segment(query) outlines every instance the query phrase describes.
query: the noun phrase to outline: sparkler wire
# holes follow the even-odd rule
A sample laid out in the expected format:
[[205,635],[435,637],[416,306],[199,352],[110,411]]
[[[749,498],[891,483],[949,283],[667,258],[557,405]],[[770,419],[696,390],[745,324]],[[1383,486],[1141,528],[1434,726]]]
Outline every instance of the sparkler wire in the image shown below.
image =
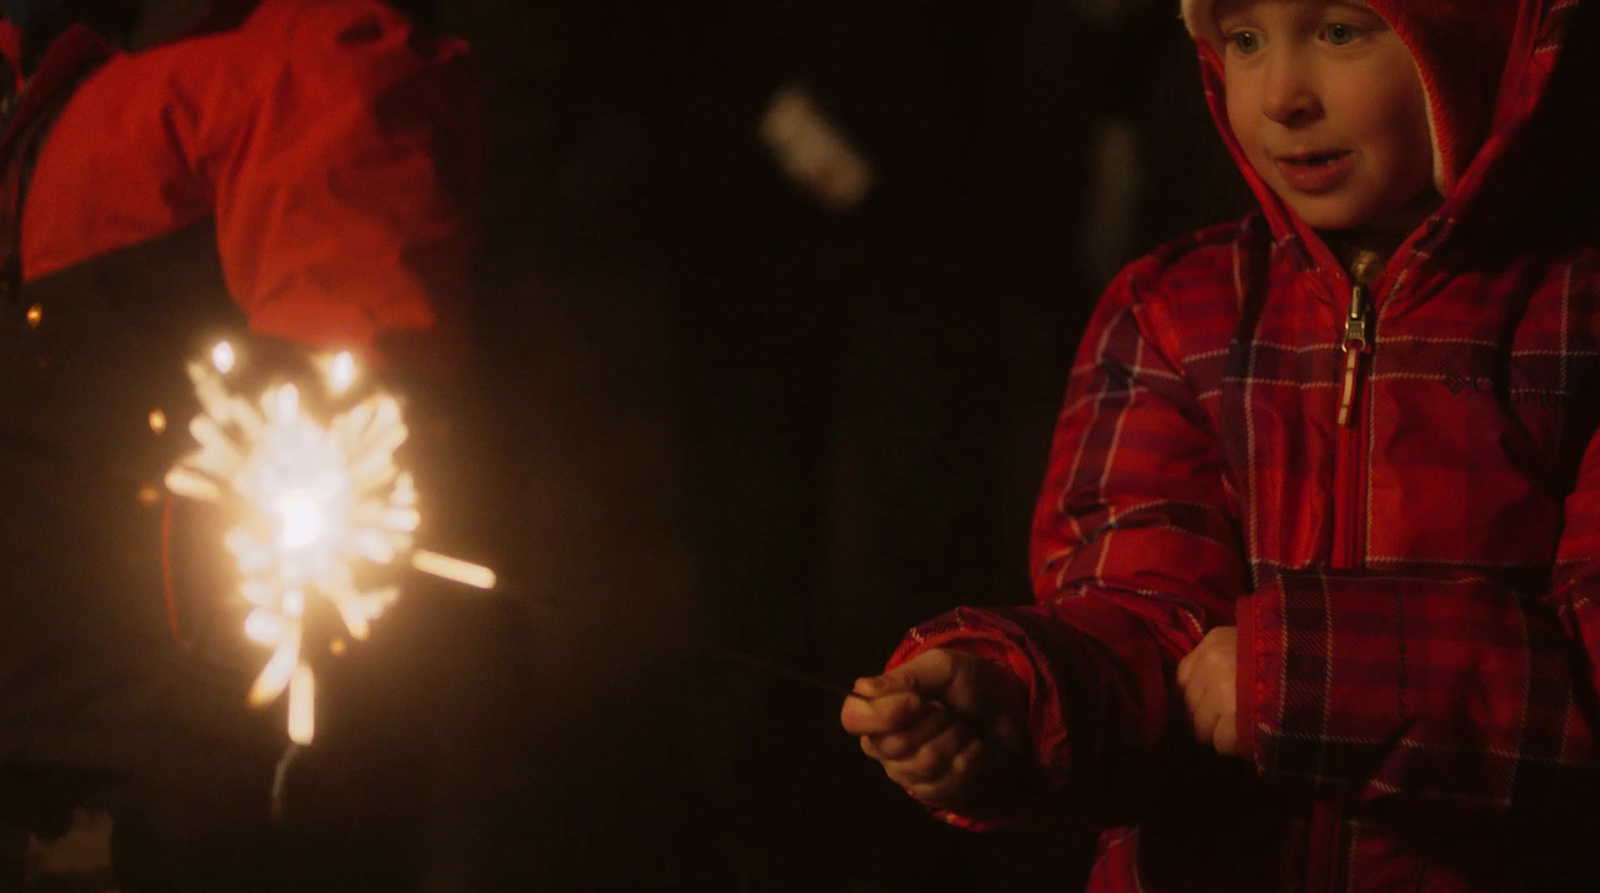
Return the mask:
[[773,661],[744,651],[709,645],[711,651],[718,656],[821,691],[845,698],[853,697],[870,703],[872,697],[841,685],[777,663]]

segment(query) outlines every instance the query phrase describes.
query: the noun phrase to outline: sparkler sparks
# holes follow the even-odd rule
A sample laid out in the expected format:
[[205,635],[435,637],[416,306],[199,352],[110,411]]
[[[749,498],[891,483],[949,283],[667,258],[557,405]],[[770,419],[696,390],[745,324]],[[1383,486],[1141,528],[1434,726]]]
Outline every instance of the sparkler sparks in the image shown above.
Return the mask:
[[400,596],[394,580],[404,566],[478,588],[493,588],[496,576],[488,568],[414,548],[414,536],[421,521],[413,475],[396,465],[395,454],[409,435],[396,398],[376,388],[358,401],[350,397],[360,371],[349,353],[340,353],[319,363],[323,402],[344,403],[344,410],[319,413],[307,408],[295,383],[269,385],[253,403],[233,391],[225,380],[239,358],[232,345],[224,341],[211,350],[210,363],[192,362],[186,367],[202,408],[188,427],[200,449],[180,460],[166,475],[166,487],[177,496],[229,506],[238,510],[239,520],[222,538],[241,575],[240,595],[252,606],[243,626],[246,637],[272,651],[249,693],[250,706],[263,707],[288,692],[288,733],[295,744],[308,745],[314,736],[314,676],[304,654],[309,598],[329,602],[352,638],[365,641],[375,620]]

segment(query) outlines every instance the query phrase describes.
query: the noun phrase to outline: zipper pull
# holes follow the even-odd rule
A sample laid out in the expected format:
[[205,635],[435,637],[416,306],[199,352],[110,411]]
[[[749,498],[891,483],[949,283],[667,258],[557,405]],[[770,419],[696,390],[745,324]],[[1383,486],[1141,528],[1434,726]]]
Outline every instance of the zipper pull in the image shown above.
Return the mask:
[[1371,346],[1368,339],[1369,329],[1367,298],[1367,286],[1358,282],[1352,286],[1352,294],[1344,330],[1343,349],[1346,359],[1337,420],[1340,427],[1351,424],[1352,410],[1361,355],[1370,352]]

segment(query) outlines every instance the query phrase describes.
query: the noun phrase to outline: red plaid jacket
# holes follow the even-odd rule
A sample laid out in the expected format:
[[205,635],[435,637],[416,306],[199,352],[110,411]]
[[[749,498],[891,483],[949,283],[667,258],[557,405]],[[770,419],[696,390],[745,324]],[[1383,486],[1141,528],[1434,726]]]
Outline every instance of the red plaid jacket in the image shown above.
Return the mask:
[[[1258,183],[1264,212],[1168,246],[1123,271],[1100,303],[1077,356],[1036,516],[1031,560],[1037,605],[1015,609],[961,609],[913,631],[892,662],[934,646],[969,648],[1008,665],[1029,685],[1032,739],[1051,784],[1024,809],[944,815],[955,823],[981,828],[1031,813],[1103,830],[1090,890],[1392,890],[1584,889],[1600,793],[1596,656],[1600,650],[1600,347],[1600,250],[1511,226],[1497,201],[1518,161],[1536,98],[1544,92],[1572,3],[1526,2],[1510,77],[1491,137],[1451,198],[1394,256],[1361,301],[1370,306],[1366,344],[1348,341],[1346,322],[1356,288],[1329,250]],[[1172,683],[1173,667],[1213,626],[1238,625],[1241,741],[1250,762],[1208,754],[1194,744]],[[1337,419],[1346,388],[1354,399],[1348,425]],[[1346,381],[1348,350],[1357,351],[1356,376]]]

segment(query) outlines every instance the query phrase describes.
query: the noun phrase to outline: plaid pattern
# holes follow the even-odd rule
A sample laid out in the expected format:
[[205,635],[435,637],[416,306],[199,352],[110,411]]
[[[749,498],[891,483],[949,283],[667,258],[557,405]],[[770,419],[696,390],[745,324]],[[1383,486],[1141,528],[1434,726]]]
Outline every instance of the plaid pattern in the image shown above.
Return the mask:
[[[1542,813],[1574,826],[1600,805],[1595,732],[1600,719],[1600,604],[1600,308],[1600,251],[1583,246],[1494,244],[1461,222],[1472,193],[1456,196],[1396,254],[1374,286],[1374,351],[1365,358],[1353,425],[1336,424],[1344,363],[1341,332],[1352,284],[1324,245],[1265,193],[1265,214],[1200,232],[1128,267],[1102,299],[1078,353],[1035,518],[1032,563],[1036,605],[1014,609],[963,609],[913,631],[892,662],[933,646],[969,647],[1007,664],[1031,686],[1033,744],[1062,791],[1035,804],[1107,829],[1091,890],[1141,889],[1137,866],[1157,857],[1151,837],[1107,824],[1152,808],[1148,780],[1175,765],[1168,743],[1190,734],[1170,686],[1174,665],[1215,625],[1239,626],[1241,739],[1263,783],[1303,818],[1313,800],[1341,803],[1343,828],[1330,862],[1337,887],[1359,891],[1397,882],[1416,890],[1547,889],[1570,887],[1571,852],[1530,831],[1522,816]],[[1281,847],[1228,854],[1254,866],[1246,875],[1300,887],[1308,856],[1286,840]],[[1528,3],[1541,9],[1523,77],[1547,78],[1567,2]],[[1227,803],[1193,803],[1195,852],[1204,848],[1205,821],[1228,822]],[[1477,185],[1509,139],[1496,135],[1462,181]],[[1016,815],[946,814],[946,819],[980,829]],[[1235,889],[1213,878],[1195,877],[1177,889]],[[1518,84],[1523,116],[1539,90]]]

